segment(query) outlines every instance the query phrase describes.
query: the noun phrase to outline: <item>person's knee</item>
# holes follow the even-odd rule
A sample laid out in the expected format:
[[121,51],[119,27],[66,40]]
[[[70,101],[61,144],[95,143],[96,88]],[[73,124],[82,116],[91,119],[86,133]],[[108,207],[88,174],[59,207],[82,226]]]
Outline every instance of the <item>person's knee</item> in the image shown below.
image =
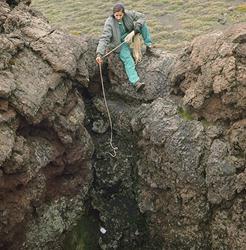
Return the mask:
[[129,62],[133,60],[132,56],[129,54],[124,53],[120,55],[120,59],[124,62]]

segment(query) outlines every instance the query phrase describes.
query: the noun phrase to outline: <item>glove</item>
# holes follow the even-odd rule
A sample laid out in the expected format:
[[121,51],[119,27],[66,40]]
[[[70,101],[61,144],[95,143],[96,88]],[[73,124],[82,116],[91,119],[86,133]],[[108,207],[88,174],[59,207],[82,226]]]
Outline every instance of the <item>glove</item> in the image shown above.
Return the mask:
[[98,54],[96,58],[96,62],[99,64],[102,64],[103,62],[102,57],[101,59],[101,55]]
[[124,41],[129,44],[131,43],[133,38],[135,34],[135,33],[136,32],[132,31],[125,37]]
[[140,33],[142,25],[140,23],[136,23],[134,27],[135,34],[136,34]]

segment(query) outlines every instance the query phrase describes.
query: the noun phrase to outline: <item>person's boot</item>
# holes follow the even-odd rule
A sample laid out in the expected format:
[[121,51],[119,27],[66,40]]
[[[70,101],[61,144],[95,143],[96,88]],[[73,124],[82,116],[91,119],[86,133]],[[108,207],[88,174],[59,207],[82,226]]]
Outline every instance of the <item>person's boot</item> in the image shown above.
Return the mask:
[[141,91],[145,86],[145,83],[138,81],[135,86],[137,92]]

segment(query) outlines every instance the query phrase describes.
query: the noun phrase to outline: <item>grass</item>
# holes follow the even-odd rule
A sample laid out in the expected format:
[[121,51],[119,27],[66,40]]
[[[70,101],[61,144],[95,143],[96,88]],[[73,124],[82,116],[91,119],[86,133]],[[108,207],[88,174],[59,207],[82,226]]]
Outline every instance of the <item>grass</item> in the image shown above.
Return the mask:
[[194,119],[191,113],[188,112],[188,111],[181,107],[178,107],[177,112],[181,118],[182,117],[184,120],[189,121],[194,120]]
[[[244,0],[224,0],[216,1],[210,0],[206,1],[196,0],[145,0],[133,1],[125,0],[124,3],[127,9],[133,9],[144,13],[155,44],[164,49],[170,52],[177,51],[183,47],[196,36],[228,25],[241,22],[246,22],[246,4]],[[78,35],[83,34],[99,37],[102,31],[104,22],[107,16],[111,14],[112,7],[116,1],[86,0],[32,0],[32,6],[40,11],[57,27],[64,30],[69,33]],[[226,25],[219,24],[218,19],[226,13]]]
[[237,6],[236,10],[240,11],[238,12],[246,13],[246,4],[242,4],[238,6]]

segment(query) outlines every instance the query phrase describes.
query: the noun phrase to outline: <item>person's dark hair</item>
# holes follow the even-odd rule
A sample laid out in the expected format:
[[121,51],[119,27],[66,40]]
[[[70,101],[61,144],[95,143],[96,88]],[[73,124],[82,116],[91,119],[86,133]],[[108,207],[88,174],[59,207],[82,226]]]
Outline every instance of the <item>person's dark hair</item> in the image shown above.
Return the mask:
[[113,8],[113,13],[115,13],[121,11],[124,13],[125,11],[124,5],[121,3],[116,3]]

